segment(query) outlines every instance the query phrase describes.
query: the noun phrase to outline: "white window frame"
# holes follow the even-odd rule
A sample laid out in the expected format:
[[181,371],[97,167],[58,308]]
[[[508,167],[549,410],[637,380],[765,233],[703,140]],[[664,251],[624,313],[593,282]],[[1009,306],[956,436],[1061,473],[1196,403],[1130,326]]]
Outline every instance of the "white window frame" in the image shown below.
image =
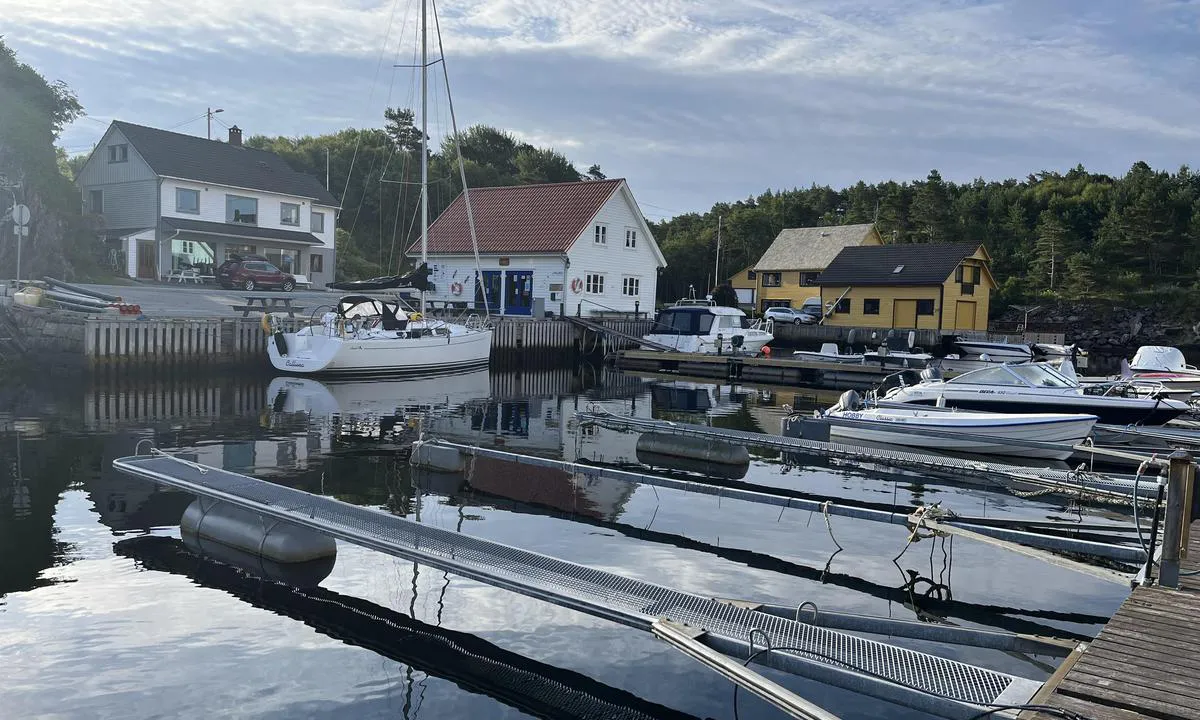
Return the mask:
[[[175,209],[177,213],[190,214],[200,214],[200,191],[192,188],[188,188],[176,187],[176,198]],[[181,197],[186,193],[192,193],[196,196],[195,210],[189,210],[183,209],[181,202]]]
[[[323,234],[325,231],[325,212],[313,211],[310,216],[310,232]],[[318,223],[321,227],[317,227]]]
[[594,244],[605,245],[607,244],[607,225],[598,223],[594,227]]
[[640,277],[636,276],[624,276],[622,284],[622,295],[630,297],[636,297],[640,296]]
[[637,230],[633,228],[626,228],[625,233],[625,248],[630,249],[636,249],[637,245]]
[[587,273],[585,276],[585,291],[587,294],[600,295],[604,295],[605,277],[603,273]]
[[[299,227],[301,223],[300,216],[300,205],[296,203],[284,202],[280,202],[280,224],[291,227]],[[285,215],[285,210],[292,207],[294,211],[295,222],[288,222]]]

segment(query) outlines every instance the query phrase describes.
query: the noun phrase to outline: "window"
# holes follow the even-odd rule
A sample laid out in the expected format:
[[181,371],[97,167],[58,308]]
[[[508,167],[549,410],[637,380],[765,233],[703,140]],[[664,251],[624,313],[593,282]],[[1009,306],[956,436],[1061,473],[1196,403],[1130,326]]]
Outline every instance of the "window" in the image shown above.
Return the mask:
[[851,303],[849,298],[844,298],[836,302],[834,310],[835,313],[839,313],[846,314],[850,313],[850,305]]
[[128,144],[118,144],[108,146],[108,163],[123,163],[128,161]]
[[819,275],[819,272],[801,272],[799,275],[799,284],[802,286],[813,286],[817,285],[817,279]]
[[592,274],[588,273],[585,279],[586,292],[590,294],[604,294],[604,275],[600,274]]
[[176,211],[182,213],[199,214],[199,191],[194,189],[176,188]]
[[757,272],[753,270],[749,270],[747,273],[747,280],[757,280]]
[[623,285],[622,294],[628,296],[638,296],[640,293],[640,279],[635,277],[625,277],[623,280]]
[[325,214],[322,212],[311,212],[311,220],[310,231],[314,233],[325,233]]
[[236,254],[240,256],[251,255],[256,253],[256,246],[252,245],[236,245],[228,244],[224,246],[225,252],[225,260],[232,260],[232,255]]
[[226,222],[240,224],[257,225],[257,199],[233,195],[226,195],[227,215]]
[[768,309],[774,307],[781,307],[790,308],[791,300],[762,300],[760,304],[761,306],[761,311],[764,312]]
[[594,228],[594,240],[595,244],[606,244],[607,240],[607,226],[598,224]]
[[263,255],[276,267],[289,274],[299,272],[300,260],[300,254],[298,250],[288,250],[273,248],[269,248],[264,251]]
[[973,284],[979,284],[981,280],[981,266],[972,266],[972,280]]
[[637,238],[637,231],[633,229],[626,229],[625,234],[625,248],[636,248]]
[[194,241],[181,241],[181,251],[185,254],[190,255],[194,253],[195,249],[195,245]]
[[962,295],[974,295],[974,284],[963,283],[960,289]]
[[280,205],[281,210],[280,221],[281,225],[300,226],[300,205],[285,202]]
[[880,315],[880,299],[863,299],[863,315]]
[[898,274],[902,272],[905,266],[906,265],[900,264],[902,265],[897,265],[892,272],[892,274]]
[[761,283],[763,287],[781,287],[781,273],[777,272],[763,272],[761,278]]
[[323,255],[316,253],[310,254],[310,272],[315,274],[316,273],[323,273]]
[[916,312],[918,316],[930,316],[934,315],[934,300],[930,299],[925,300],[917,300],[916,307]]
[[964,282],[964,266],[960,264],[956,269],[955,277],[955,281],[960,283]]
[[103,213],[103,190],[91,190],[89,193],[89,208],[91,212],[96,214]]

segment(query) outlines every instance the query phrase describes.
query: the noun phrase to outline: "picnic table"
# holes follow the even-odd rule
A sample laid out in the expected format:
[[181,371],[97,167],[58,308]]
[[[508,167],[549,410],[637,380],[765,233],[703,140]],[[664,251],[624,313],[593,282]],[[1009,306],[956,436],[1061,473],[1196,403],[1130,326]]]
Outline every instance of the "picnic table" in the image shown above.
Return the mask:
[[286,312],[289,317],[294,317],[296,312],[301,312],[305,310],[305,306],[292,306],[292,295],[254,295],[245,297],[246,305],[231,305],[232,310],[242,310],[242,317],[247,317],[251,311],[258,310],[264,313],[279,311]]

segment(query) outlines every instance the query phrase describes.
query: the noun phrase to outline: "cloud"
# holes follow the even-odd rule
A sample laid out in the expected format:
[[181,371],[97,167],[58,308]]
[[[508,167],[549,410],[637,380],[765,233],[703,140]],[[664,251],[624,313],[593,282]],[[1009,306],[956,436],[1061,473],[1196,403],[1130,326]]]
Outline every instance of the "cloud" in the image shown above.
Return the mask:
[[[664,206],[698,208],[768,186],[921,176],[936,165],[949,177],[1013,175],[1079,163],[1118,173],[1138,158],[1173,166],[1184,162],[1200,132],[1193,120],[1200,111],[1196,82],[1200,5],[1195,2],[1099,0],[1046,3],[1034,0],[743,0],[718,3],[689,0],[488,0],[444,0],[438,5],[461,124],[484,122],[501,126],[532,142],[553,144],[584,166],[599,161],[607,172],[624,175]],[[413,101],[412,82],[393,74],[392,64],[412,62],[418,14],[416,0],[280,0],[187,2],[170,0],[6,0],[7,38],[30,62],[73,85],[91,112],[167,126],[202,112],[205,102],[221,102],[233,120],[262,132],[298,135],[378,122],[383,106]],[[67,138],[75,146],[98,134],[96,123],[77,123]]]

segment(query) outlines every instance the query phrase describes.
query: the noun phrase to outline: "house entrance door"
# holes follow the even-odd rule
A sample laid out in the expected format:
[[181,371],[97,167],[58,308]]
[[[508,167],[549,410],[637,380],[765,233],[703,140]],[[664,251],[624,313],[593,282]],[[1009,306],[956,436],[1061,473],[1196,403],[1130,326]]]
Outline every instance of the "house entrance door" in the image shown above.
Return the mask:
[[975,329],[976,305],[975,301],[963,301],[959,300],[956,304],[955,329]]
[[497,271],[482,271],[482,291],[478,283],[475,292],[475,308],[481,311],[484,307],[484,291],[486,291],[487,308],[490,313],[501,314],[501,273]]
[[154,242],[150,241],[137,241],[137,277],[140,279],[157,279],[157,259]]
[[893,318],[892,327],[906,329],[915,329],[917,326],[917,300],[894,300],[893,311]]
[[512,315],[530,315],[532,311],[532,271],[508,271],[506,275],[505,314]]

